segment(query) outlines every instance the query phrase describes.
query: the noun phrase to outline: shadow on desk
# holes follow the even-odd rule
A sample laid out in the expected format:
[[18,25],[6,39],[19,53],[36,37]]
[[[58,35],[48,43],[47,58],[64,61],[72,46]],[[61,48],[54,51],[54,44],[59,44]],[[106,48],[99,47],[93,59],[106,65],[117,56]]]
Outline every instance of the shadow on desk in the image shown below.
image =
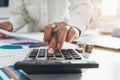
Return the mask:
[[31,80],[81,80],[82,74],[42,74],[40,75],[30,75]]

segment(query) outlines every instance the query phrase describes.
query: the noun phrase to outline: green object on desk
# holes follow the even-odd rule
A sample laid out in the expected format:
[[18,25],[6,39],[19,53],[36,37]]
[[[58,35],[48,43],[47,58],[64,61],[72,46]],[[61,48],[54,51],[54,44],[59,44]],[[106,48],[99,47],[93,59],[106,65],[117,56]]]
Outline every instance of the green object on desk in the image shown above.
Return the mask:
[[10,45],[2,45],[1,47],[0,45],[0,49],[22,49],[22,46]]

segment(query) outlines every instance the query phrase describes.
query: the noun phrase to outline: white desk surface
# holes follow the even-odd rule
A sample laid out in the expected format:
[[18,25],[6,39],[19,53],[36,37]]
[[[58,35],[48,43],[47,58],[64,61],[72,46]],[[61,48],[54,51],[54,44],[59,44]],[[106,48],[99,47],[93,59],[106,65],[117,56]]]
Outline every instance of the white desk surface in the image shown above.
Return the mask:
[[[94,52],[89,56],[89,58],[98,62],[99,64],[99,68],[93,69],[89,69],[84,72],[85,73],[79,74],[46,74],[34,75],[30,75],[30,78],[33,80],[120,80],[120,68],[119,70],[120,66],[120,51],[115,51],[102,49],[96,48],[92,51]],[[13,65],[16,61],[23,60],[26,55],[29,51],[29,49],[17,50],[4,50],[0,49],[0,67],[6,66]],[[41,39],[43,38],[43,34],[38,34],[40,33],[34,34],[35,33],[31,34],[29,34],[25,36],[32,37],[34,39]],[[67,45],[69,44],[65,44],[64,47],[71,47],[70,45],[72,45],[71,43],[69,46]],[[71,46],[73,47],[75,45]]]

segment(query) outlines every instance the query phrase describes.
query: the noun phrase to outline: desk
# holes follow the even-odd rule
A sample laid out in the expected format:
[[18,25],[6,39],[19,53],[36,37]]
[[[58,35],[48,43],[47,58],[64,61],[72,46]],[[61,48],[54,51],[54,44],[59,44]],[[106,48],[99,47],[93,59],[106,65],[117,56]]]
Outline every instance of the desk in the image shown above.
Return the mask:
[[[111,51],[99,48],[95,48],[93,51],[93,53],[89,55],[89,59],[91,59],[97,61],[99,64],[99,68],[95,69],[89,69],[84,72],[85,73],[79,74],[50,74],[44,75],[46,74],[34,75],[29,75],[32,80],[120,80],[120,75],[119,77],[120,71],[120,58],[119,60],[120,56],[120,51]],[[1,48],[0,52],[0,56],[2,56],[3,52],[5,54],[9,54],[9,56],[5,56],[0,58],[0,65],[1,67],[5,66],[12,65],[17,61],[19,60],[23,60],[25,56],[26,56],[29,51],[29,49],[17,50],[18,51],[14,50],[2,50]],[[43,34],[39,34],[38,32],[37,34],[31,33],[33,34],[29,34],[25,36],[31,37],[30,35],[35,35],[31,38],[38,39],[42,39]],[[62,47],[68,47],[68,44],[69,43],[64,43],[66,44]],[[74,44],[69,44],[69,45],[73,45]]]
[[120,54],[117,53],[120,53],[120,52],[114,52],[116,53],[103,50],[100,50],[95,48],[93,51],[93,53],[88,57],[91,58],[98,62],[99,64],[99,68],[97,69],[89,69],[84,72],[85,73],[79,74],[59,74],[43,75],[31,75],[31,78],[38,78],[35,80],[120,80],[120,75],[119,77],[120,71],[120,61],[119,57],[120,59]]

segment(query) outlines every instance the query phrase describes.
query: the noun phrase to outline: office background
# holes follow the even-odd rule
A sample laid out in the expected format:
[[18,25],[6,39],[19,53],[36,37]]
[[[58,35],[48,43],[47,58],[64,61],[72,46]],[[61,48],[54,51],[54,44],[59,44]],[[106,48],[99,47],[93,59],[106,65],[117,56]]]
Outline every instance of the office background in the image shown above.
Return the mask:
[[0,0],[0,7],[7,7],[8,5],[8,0]]
[[[106,30],[106,27],[107,29],[109,25],[109,29],[106,31],[109,32],[110,32],[114,29],[112,28],[119,27],[120,27],[120,22],[119,24],[120,20],[120,0],[91,0],[93,4],[94,12],[95,13],[94,16],[94,20],[90,26],[90,28],[92,28],[96,30],[98,30],[98,29],[103,31]],[[9,7],[8,9],[9,4],[9,0],[0,0],[0,21],[8,20],[10,15],[9,14]],[[26,30],[27,28],[26,29],[22,29],[22,30]]]

